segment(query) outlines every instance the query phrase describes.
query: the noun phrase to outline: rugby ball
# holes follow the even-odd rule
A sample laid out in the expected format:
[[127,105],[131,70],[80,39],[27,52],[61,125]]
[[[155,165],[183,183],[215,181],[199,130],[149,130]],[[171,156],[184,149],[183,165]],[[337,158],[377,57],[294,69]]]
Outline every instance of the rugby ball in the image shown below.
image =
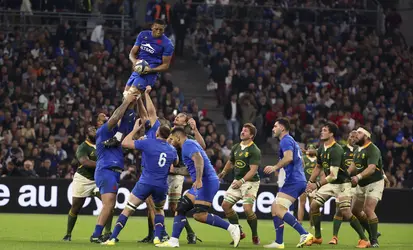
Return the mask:
[[135,65],[134,67],[134,71],[139,74],[140,74],[144,71],[146,67],[149,67],[149,64],[144,60],[138,60]]

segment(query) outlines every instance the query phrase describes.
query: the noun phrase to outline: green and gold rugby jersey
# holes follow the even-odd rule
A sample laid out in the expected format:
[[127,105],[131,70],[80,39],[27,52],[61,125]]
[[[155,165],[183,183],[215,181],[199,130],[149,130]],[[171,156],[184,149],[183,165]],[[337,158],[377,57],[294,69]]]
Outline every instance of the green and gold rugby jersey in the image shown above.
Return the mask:
[[343,146],[342,147],[344,151],[344,161],[345,169],[343,170],[347,171],[353,161],[355,149],[356,150],[359,147],[355,146],[353,147],[347,144]]
[[367,166],[373,163],[376,167],[373,174],[360,180],[358,183],[361,187],[363,187],[369,184],[379,181],[383,179],[382,168],[383,170],[383,163],[380,150],[379,151],[378,147],[371,142],[370,141],[367,145],[360,147],[354,151],[354,158],[353,160],[358,174],[362,172],[369,167]]
[[331,184],[340,184],[350,182],[350,177],[345,169],[344,164],[345,166],[344,157],[344,150],[338,143],[334,142],[332,144],[327,146],[323,145],[320,146],[317,151],[317,162],[322,168],[326,176],[330,175],[330,167],[332,166],[339,167],[338,175],[336,180],[332,181]]
[[[77,160],[79,161],[79,159],[85,156],[87,156],[90,160],[95,161],[97,160],[96,150],[96,146],[88,141],[85,141],[77,148],[76,155]],[[78,173],[83,176],[90,180],[94,180],[94,178],[95,168],[94,168],[81,165],[77,168],[77,173]]]
[[311,176],[313,171],[317,164],[317,157],[309,157],[308,155],[304,155],[303,157],[304,163],[304,171],[307,182],[309,180]]
[[[261,152],[254,142],[252,142],[243,149],[242,148],[240,142],[232,147],[230,155],[230,161],[234,167],[234,175],[236,180],[240,180],[244,177],[246,173],[250,171],[250,165],[260,165],[261,159]],[[255,182],[259,180],[258,170],[257,172],[249,181]]]

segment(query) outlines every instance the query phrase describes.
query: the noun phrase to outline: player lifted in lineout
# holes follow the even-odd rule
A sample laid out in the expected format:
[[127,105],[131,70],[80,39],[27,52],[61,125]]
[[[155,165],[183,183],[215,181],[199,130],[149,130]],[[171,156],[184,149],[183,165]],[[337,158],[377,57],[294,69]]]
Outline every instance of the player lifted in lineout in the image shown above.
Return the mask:
[[98,123],[102,123],[96,134],[96,142],[97,160],[95,173],[94,177],[101,196],[103,207],[94,231],[90,238],[90,242],[99,243],[103,241],[101,234],[102,234],[103,227],[111,216],[116,202],[116,197],[118,190],[121,172],[123,171],[124,161],[123,152],[121,146],[109,148],[106,148],[103,144],[104,141],[114,136],[115,132],[122,131],[127,134],[131,123],[136,121],[133,110],[130,111],[133,115],[123,115],[131,104],[132,108],[137,97],[136,95],[128,94],[121,105],[116,109],[109,119],[104,115],[98,117]]
[[155,246],[170,248],[179,247],[179,238],[182,231],[185,226],[187,220],[186,215],[190,210],[194,209],[193,217],[197,221],[227,230],[230,234],[234,242],[234,247],[238,246],[240,239],[240,230],[239,225],[234,225],[230,224],[218,216],[208,213],[214,197],[218,191],[220,185],[218,177],[204,150],[195,140],[188,139],[187,135],[183,128],[179,127],[172,130],[171,137],[171,141],[174,145],[182,148],[182,158],[193,181],[192,187],[179,202],[174,219],[172,237],[167,241]]
[[[308,145],[306,152],[305,150],[305,154],[303,157],[304,171],[307,182],[308,181],[317,163],[317,152],[314,146],[315,145]],[[304,218],[305,204],[308,196],[309,199],[310,205],[313,198],[314,192],[307,194],[305,191],[299,198],[299,203],[297,216],[297,220],[302,224],[303,218]],[[310,225],[313,227],[311,217],[310,219]]]
[[158,73],[168,70],[173,53],[174,47],[170,39],[163,34],[166,26],[165,21],[157,18],[152,25],[151,30],[146,30],[139,33],[137,37],[136,41],[129,54],[129,58],[134,67],[138,59],[144,60],[148,63],[150,67],[146,67],[141,74],[133,72],[130,77],[125,88],[125,92],[135,93],[139,90],[142,92],[149,86],[153,87],[158,76]]
[[365,229],[368,231],[371,245],[372,248],[379,248],[378,237],[378,219],[375,210],[378,203],[382,198],[385,183],[383,173],[383,162],[379,148],[371,142],[371,133],[366,129],[360,126],[357,130],[357,143],[358,147],[354,152],[353,162],[348,170],[350,174],[357,174],[351,178],[351,182],[354,186],[357,185],[353,203],[352,212],[360,221]]
[[[258,169],[261,159],[261,152],[253,140],[255,138],[257,131],[254,125],[250,123],[246,123],[243,127],[240,136],[241,142],[233,146],[231,150],[230,157],[223,170],[218,176],[222,179],[232,168],[235,168],[235,179],[226,192],[222,206],[226,216],[231,224],[239,224],[239,219],[237,214],[232,208],[239,200],[243,199],[243,206],[252,234],[252,243],[259,246],[260,242],[257,230],[257,217],[253,210],[253,206],[257,195],[260,183],[260,179],[258,173]],[[241,232],[241,239],[246,238],[245,233]]]
[[164,126],[158,127],[155,131],[156,138],[145,138],[141,140],[133,140],[133,137],[138,133],[142,126],[139,119],[137,120],[133,130],[122,142],[122,146],[129,149],[136,149],[141,151],[143,160],[142,164],[143,168],[142,174],[139,180],[136,184],[129,197],[126,207],[122,212],[117,221],[114,231],[109,240],[104,243],[106,245],[114,245],[120,232],[125,226],[129,216],[131,216],[140,204],[141,205],[151,195],[155,206],[155,233],[154,244],[161,243],[162,232],[164,228],[164,212],[163,208],[165,203],[168,189],[167,184],[167,178],[170,165],[178,163],[177,152],[175,148],[167,142],[170,132],[170,127]]
[[273,129],[273,135],[280,140],[280,149],[279,153],[280,159],[276,165],[265,167],[264,172],[268,174],[278,171],[283,167],[285,171],[285,178],[284,185],[279,190],[271,209],[276,233],[276,240],[272,243],[263,247],[268,248],[272,248],[285,249],[283,238],[284,230],[284,221],[292,227],[300,234],[300,240],[296,247],[302,247],[313,238],[312,234],[307,232],[291,213],[288,212],[290,207],[301,194],[305,192],[306,186],[306,181],[303,169],[303,164],[301,150],[297,142],[289,135],[290,123],[288,119],[284,118],[279,118],[275,123]]
[[[321,231],[321,219],[320,208],[323,207],[324,203],[332,197],[336,197],[338,206],[344,219],[350,221],[351,227],[355,230],[359,237],[357,248],[368,248],[370,244],[364,233],[363,229],[358,219],[351,212],[351,188],[350,177],[348,174],[344,159],[344,149],[334,140],[338,129],[337,125],[331,122],[327,122],[322,128],[320,138],[322,144],[319,148],[317,154],[317,166],[314,170],[309,180],[307,187],[308,192],[318,189],[314,198],[311,204],[311,216],[315,229],[315,237],[306,244],[309,245],[322,243]],[[317,182],[316,178],[322,169],[327,177]]]
[[[165,23],[162,19],[156,19],[150,30],[146,30],[139,33],[135,43],[129,54],[129,58],[132,63],[134,69],[138,59],[146,60],[150,67],[145,67],[144,71],[140,73],[133,71],[127,83],[123,94],[125,97],[127,93],[133,93],[144,92],[147,86],[153,87],[155,83],[159,73],[168,70],[174,49],[172,42],[164,35]],[[119,146],[125,133],[118,132],[111,138],[104,142],[104,145],[108,147],[115,147]]]
[[[67,232],[63,239],[65,241],[71,241],[72,231],[76,223],[78,214],[83,206],[87,197],[97,196],[100,198],[94,178],[96,163],[96,130],[95,126],[89,126],[85,141],[79,145],[76,151],[76,156],[77,160],[80,164],[74,176],[72,184],[72,205],[69,211],[67,225]],[[104,238],[108,238],[111,233],[112,218],[110,216],[105,226]],[[104,113],[99,116],[104,117]]]

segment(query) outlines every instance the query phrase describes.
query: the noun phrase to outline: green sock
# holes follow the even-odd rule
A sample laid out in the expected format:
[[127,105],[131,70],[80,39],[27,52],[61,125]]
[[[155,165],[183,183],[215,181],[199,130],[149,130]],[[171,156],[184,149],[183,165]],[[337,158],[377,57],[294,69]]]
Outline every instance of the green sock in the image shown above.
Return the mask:
[[342,222],[343,218],[339,216],[334,216],[333,223],[333,236],[336,236],[337,238]]
[[239,218],[237,213],[233,210],[231,210],[231,212],[227,214],[226,215],[226,216],[228,220],[231,224],[239,224]]
[[106,223],[105,226],[104,230],[104,234],[108,234],[111,233],[111,229],[113,217],[113,212],[108,218]]
[[355,231],[356,231],[359,236],[360,239],[367,240],[366,235],[365,237],[364,231],[361,225],[359,220],[353,215],[350,220],[350,224]]
[[190,225],[189,224],[188,220],[186,220],[185,227],[187,234],[187,235],[192,234],[194,234],[194,232]]
[[247,216],[247,221],[251,229],[252,235],[253,237],[258,236],[257,227],[257,217],[255,213],[251,214]]
[[71,211],[70,209],[68,216],[67,227],[67,235],[71,235],[73,229],[76,223],[77,219],[77,215],[74,215]]
[[362,226],[364,230],[366,230],[370,237],[371,237],[371,233],[370,228],[366,215],[364,215],[360,218],[358,218],[360,223]]
[[376,216],[376,218],[369,220],[368,221],[369,226],[371,234],[370,233],[370,238],[374,240],[377,240],[378,224],[378,219]]
[[313,223],[315,228],[315,238],[319,239],[319,238],[323,237],[321,235],[321,216],[320,212],[316,212],[318,213],[313,213],[312,216]]

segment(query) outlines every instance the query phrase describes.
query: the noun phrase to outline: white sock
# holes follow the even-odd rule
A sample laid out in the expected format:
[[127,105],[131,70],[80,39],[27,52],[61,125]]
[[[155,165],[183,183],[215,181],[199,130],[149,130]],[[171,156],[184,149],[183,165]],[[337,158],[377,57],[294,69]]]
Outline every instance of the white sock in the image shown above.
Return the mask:
[[117,132],[114,137],[120,142],[122,139],[123,134],[119,132]]
[[179,243],[179,239],[174,237],[170,237],[169,241],[173,242],[174,243]]
[[227,231],[231,232],[232,231],[235,229],[235,225],[232,224],[231,223],[227,229]]

